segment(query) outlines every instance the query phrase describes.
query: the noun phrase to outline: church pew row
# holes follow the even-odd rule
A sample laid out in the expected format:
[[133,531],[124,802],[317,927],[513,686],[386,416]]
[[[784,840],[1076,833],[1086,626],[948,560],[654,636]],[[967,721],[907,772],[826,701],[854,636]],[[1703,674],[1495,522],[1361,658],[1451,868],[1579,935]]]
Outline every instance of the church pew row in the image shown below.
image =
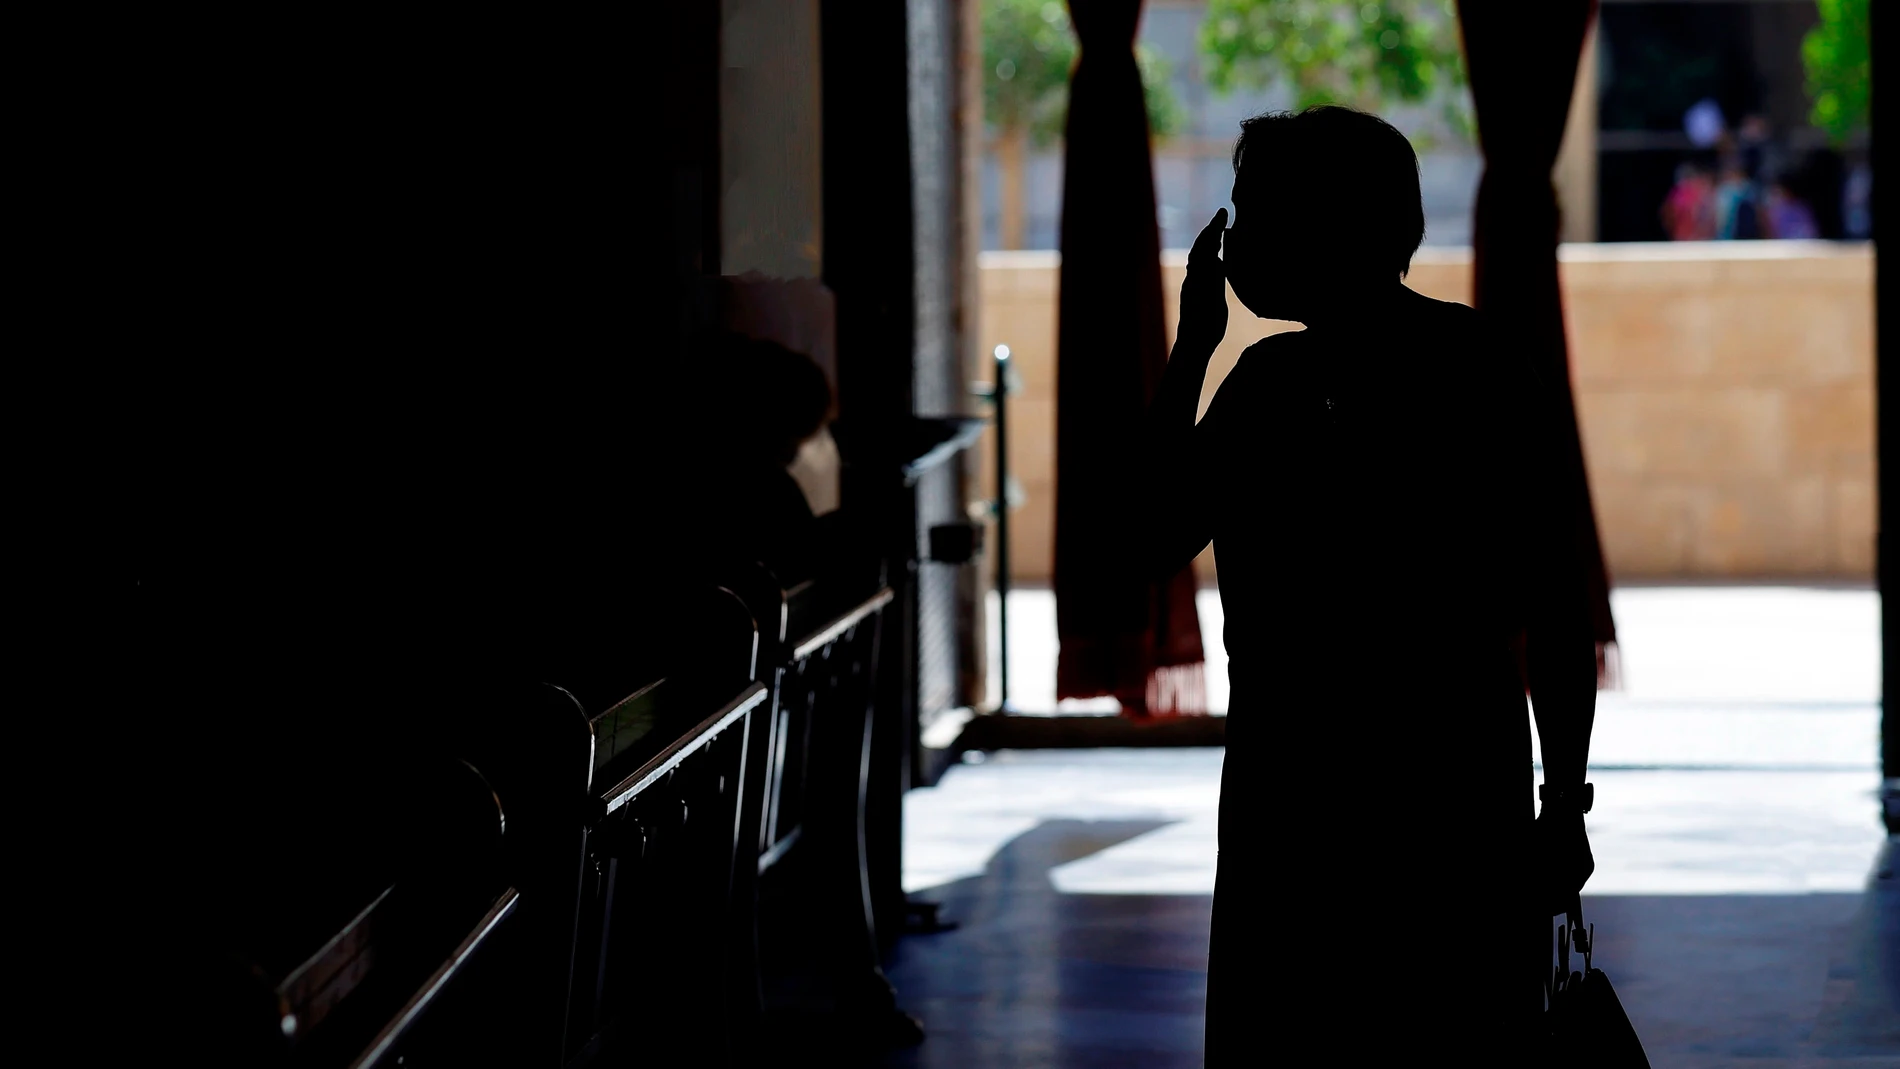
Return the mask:
[[896,1011],[894,993],[881,971],[868,890],[864,831],[881,624],[894,596],[876,571],[840,569],[783,587],[769,573],[733,581],[761,625],[758,678],[773,694],[768,713],[755,722],[755,742],[747,783],[759,800],[746,811],[753,823],[740,827],[741,846],[752,853],[738,865],[734,891],[750,917],[755,939],[747,948],[760,984],[758,1010],[765,1025],[746,1034],[772,1034],[816,1009],[866,1035],[914,1039],[914,1022]]
[[490,783],[472,766],[460,761],[420,774],[421,810],[402,813],[417,831],[415,853],[381,892],[268,990],[269,1019],[257,1021],[256,1064],[327,1066],[428,1065],[441,1056],[443,1064],[486,1039],[462,1026],[462,1021],[483,1019],[467,1010],[501,993],[511,944],[517,941],[521,893],[511,883],[502,845],[507,818]]
[[568,1066],[690,1058],[695,1064],[745,1064],[768,1043],[777,1015],[811,1008],[787,992],[823,990],[823,1010],[857,1016],[893,1013],[893,996],[879,969],[863,883],[862,814],[880,614],[892,596],[879,582],[805,582],[786,590],[761,568],[711,592],[680,619],[694,654],[609,701],[615,683],[493,682],[470,685],[442,714],[442,751],[457,758],[413,839],[425,857],[270,987],[273,1040],[254,1064],[349,1066],[489,1064]]

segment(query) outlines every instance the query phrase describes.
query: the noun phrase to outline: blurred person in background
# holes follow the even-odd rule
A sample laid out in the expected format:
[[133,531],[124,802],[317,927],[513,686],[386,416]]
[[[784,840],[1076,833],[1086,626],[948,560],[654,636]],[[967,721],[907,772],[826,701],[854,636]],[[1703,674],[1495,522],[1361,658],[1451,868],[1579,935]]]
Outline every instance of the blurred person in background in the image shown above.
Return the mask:
[[1873,179],[1871,166],[1864,162],[1857,164],[1849,171],[1841,197],[1844,236],[1851,239],[1864,240],[1872,237],[1871,188]]
[[1767,235],[1776,239],[1811,240],[1821,236],[1813,213],[1806,202],[1792,191],[1788,179],[1777,177],[1769,181],[1765,200],[1767,229]]
[[1678,166],[1675,183],[1662,206],[1662,218],[1672,241],[1705,241],[1714,239],[1717,231],[1713,176],[1705,169],[1691,162]]
[[1750,240],[1762,237],[1759,200],[1755,182],[1750,176],[1740,154],[1725,154],[1720,177],[1715,187],[1715,201],[1717,220],[1717,239],[1722,240]]
[[1766,173],[1779,170],[1781,166],[1781,154],[1765,118],[1755,113],[1744,117],[1735,134],[1735,153],[1739,159],[1742,172],[1752,180],[1757,180]]

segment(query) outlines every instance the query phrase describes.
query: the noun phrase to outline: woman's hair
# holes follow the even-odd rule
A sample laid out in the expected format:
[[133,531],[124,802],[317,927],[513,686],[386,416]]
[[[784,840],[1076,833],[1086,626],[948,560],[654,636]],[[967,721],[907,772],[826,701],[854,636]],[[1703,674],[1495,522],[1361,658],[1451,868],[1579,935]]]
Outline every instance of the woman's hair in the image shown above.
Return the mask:
[[826,374],[811,358],[777,343],[727,332],[718,335],[707,369],[715,390],[724,397],[736,425],[731,430],[747,439],[760,441],[771,450],[795,453],[800,443],[821,431],[832,416],[834,400]]
[[1329,241],[1343,242],[1343,251],[1404,276],[1425,232],[1417,156],[1406,137],[1381,118],[1343,106],[1323,105],[1296,112],[1271,112],[1243,121],[1233,155],[1237,190],[1271,190],[1267,195],[1249,198],[1290,220],[1306,220]]

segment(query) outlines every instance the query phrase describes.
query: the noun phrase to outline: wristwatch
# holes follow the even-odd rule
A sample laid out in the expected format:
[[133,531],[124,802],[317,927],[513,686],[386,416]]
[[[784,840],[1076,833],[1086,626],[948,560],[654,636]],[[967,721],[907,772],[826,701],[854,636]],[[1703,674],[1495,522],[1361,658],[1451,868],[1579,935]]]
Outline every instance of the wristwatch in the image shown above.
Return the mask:
[[1593,803],[1593,784],[1585,782],[1579,786],[1568,788],[1556,788],[1549,784],[1539,785],[1539,797],[1546,807],[1555,806],[1587,814],[1591,810]]

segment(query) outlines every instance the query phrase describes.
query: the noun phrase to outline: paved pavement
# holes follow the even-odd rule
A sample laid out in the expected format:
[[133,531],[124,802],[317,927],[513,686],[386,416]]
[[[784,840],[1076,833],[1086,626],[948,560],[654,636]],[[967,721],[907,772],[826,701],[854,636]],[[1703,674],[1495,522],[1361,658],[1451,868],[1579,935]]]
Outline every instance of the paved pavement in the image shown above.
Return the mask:
[[[1871,591],[1767,587],[1620,589],[1615,596],[1627,687],[1602,697],[1591,758],[1599,803],[1588,822],[1599,867],[1585,909],[1600,926],[1602,966],[1614,977],[1658,1067],[1900,1065],[1900,899],[1890,846],[1877,821],[1878,599]],[[906,809],[906,886],[965,924],[954,932],[905,940],[891,969],[909,1007],[924,1016],[933,1038],[897,1065],[1196,1065],[1220,750],[1007,751],[951,769],[938,787],[911,792]],[[1035,590],[1012,594],[1012,682],[1019,709],[1063,713],[1053,700],[1053,597]],[[1218,597],[1207,591],[1201,601],[1211,660],[1218,660]],[[1224,705],[1223,664],[1210,664],[1210,698]],[[1344,774],[1354,756],[1334,755]]]

